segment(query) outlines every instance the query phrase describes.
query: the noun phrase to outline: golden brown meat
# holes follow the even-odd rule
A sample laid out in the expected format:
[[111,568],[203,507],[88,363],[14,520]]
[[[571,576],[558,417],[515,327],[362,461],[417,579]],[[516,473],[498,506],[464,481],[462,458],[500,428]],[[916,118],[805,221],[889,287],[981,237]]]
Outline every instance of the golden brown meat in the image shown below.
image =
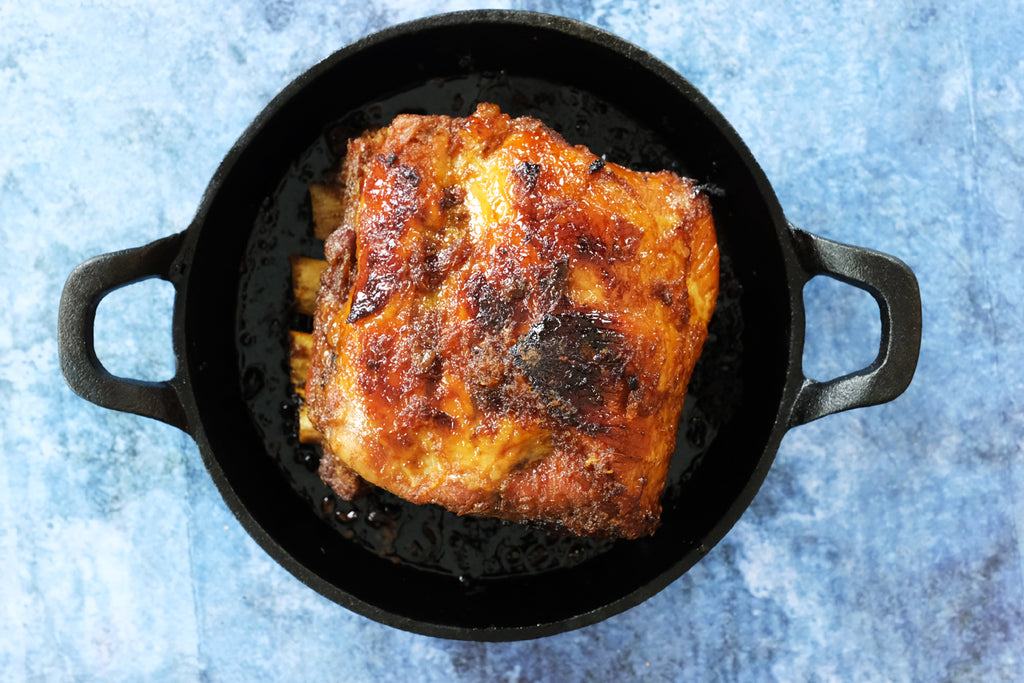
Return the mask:
[[386,128],[351,141],[340,179],[341,221],[326,241],[327,268],[318,295],[306,397],[312,422],[324,436],[321,476],[343,496],[351,496],[362,478],[415,503],[437,503],[457,513],[542,523],[585,535],[636,537],[654,532],[687,384],[704,340],[718,290],[718,253],[709,205],[690,182],[666,171],[642,174],[602,160],[583,147],[573,147],[535,118],[512,119],[485,103],[467,118],[401,115]]

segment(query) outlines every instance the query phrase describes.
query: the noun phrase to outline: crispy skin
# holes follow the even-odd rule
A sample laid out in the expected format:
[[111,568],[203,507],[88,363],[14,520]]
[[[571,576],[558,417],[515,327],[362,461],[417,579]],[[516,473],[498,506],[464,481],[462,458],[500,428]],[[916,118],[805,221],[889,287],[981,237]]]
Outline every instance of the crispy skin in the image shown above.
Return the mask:
[[306,397],[312,422],[324,436],[321,475],[345,497],[360,477],[415,503],[437,503],[455,512],[551,525],[582,535],[633,537],[654,533],[688,380],[705,338],[718,289],[718,253],[709,204],[692,183],[669,172],[639,173],[605,161],[529,117],[512,119],[484,103],[468,118],[400,115],[386,128],[350,141],[338,186],[345,198],[344,217],[326,241],[327,267],[318,294]]

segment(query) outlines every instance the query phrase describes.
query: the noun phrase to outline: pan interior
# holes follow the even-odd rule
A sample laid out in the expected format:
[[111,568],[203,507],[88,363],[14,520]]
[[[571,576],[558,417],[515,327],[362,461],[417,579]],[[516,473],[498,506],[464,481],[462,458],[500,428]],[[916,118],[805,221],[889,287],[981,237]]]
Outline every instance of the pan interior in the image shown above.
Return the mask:
[[[783,386],[790,335],[788,298],[776,224],[747,159],[693,93],[674,87],[632,58],[594,38],[541,26],[480,22],[473,26],[426,25],[336,56],[284,93],[250,132],[210,201],[196,249],[191,278],[206,285],[190,288],[186,306],[193,384],[212,471],[237,515],[278,560],[328,597],[382,621],[433,635],[479,637],[480,629],[537,635],[588,622],[644,599],[680,574],[704,554],[744,508],[763,475]],[[722,256],[721,292],[705,349],[690,385],[666,491],[662,528],[652,537],[635,541],[581,539],[494,520],[459,517],[434,506],[414,506],[380,490],[352,503],[340,500],[317,477],[318,449],[297,442],[296,400],[289,386],[287,332],[311,324],[292,310],[289,255],[322,256],[322,245],[313,238],[307,185],[321,180],[337,165],[347,137],[384,124],[401,112],[466,116],[482,101],[493,102],[512,115],[535,115],[569,140],[630,168],[655,171],[664,168],[697,179],[711,195]],[[230,302],[216,289],[229,286]]]

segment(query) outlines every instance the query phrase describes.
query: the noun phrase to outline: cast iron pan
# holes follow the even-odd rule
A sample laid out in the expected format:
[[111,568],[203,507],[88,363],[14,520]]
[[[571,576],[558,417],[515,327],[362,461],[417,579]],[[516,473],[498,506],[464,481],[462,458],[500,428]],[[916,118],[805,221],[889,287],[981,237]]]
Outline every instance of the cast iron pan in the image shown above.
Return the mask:
[[[889,256],[819,238],[788,225],[766,178],[736,133],[702,95],[665,65],[617,37],[571,20],[523,12],[481,11],[436,16],[382,31],[336,53],[290,84],[251,125],[217,171],[188,230],[142,247],[96,257],[73,270],[62,296],[59,326],[61,365],[71,389],[98,405],[156,418],[185,430],[197,441],[208,469],[234,515],[267,552],[306,584],[343,606],[386,624],[433,636],[482,640],[511,640],[544,636],[596,622],[645,600],[690,568],[726,533],[753,499],[787,430],[831,413],[892,400],[908,386],[916,365],[922,329],[917,281],[905,264]],[[335,165],[346,137],[406,112],[469,115],[479,101],[493,102],[512,115],[534,114],[575,143],[635,169],[675,171],[696,179],[711,196],[722,256],[721,295],[705,349],[690,387],[666,494],[662,526],[653,537],[634,541],[588,541],[492,520],[461,518],[433,506],[413,506],[380,491],[352,504],[339,500],[316,478],[317,448],[298,444],[295,423],[296,402],[288,387],[287,330],[310,326],[291,309],[288,255],[323,255],[313,236],[307,187]],[[98,362],[92,343],[97,303],[112,290],[150,276],[169,280],[176,289],[173,329],[177,371],[170,381],[150,383],[111,376]],[[858,372],[823,383],[805,378],[801,365],[804,338],[803,285],[820,273],[870,291],[881,309],[881,347],[874,363]]]

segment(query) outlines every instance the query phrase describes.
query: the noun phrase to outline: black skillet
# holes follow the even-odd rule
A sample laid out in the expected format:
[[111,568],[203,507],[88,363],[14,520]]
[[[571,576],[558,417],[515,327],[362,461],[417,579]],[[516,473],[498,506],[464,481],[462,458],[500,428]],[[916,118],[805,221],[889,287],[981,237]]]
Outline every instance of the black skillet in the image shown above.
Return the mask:
[[[434,636],[480,640],[514,640],[548,635],[593,623],[642,602],[685,572],[719,541],[753,500],[786,430],[835,412],[892,400],[908,386],[915,369],[922,330],[917,282],[908,267],[890,256],[822,239],[789,225],[767,180],[741,140],[713,106],[686,81],[652,56],[608,33],[568,19],[522,12],[476,11],[430,17],[372,35],[334,54],[291,83],[257,118],[226,157],[210,184],[193,223],[183,232],[139,248],[96,257],[71,272],[60,303],[59,340],[62,369],[71,389],[98,405],[160,419],[191,434],[229,508],[268,553],[310,587],[351,610],[392,626]],[[536,115],[573,142],[641,171],[668,168],[696,179],[711,196],[722,256],[721,293],[710,336],[690,387],[666,493],[662,525],[654,537],[633,541],[588,541],[492,520],[460,518],[432,506],[413,506],[380,491],[354,503],[337,500],[316,477],[317,449],[299,444],[295,434],[296,401],[287,387],[287,330],[309,327],[291,308],[288,257],[294,253],[316,256],[306,187],[333,167],[346,136],[385,123],[399,112],[468,115],[479,101],[492,101],[512,115]],[[168,279],[176,288],[173,327],[177,372],[170,381],[150,383],[111,376],[97,360],[92,340],[98,301],[114,289],[148,277]],[[871,292],[881,309],[881,347],[874,363],[860,371],[826,382],[810,381],[801,370],[804,336],[803,285],[820,273]]]

